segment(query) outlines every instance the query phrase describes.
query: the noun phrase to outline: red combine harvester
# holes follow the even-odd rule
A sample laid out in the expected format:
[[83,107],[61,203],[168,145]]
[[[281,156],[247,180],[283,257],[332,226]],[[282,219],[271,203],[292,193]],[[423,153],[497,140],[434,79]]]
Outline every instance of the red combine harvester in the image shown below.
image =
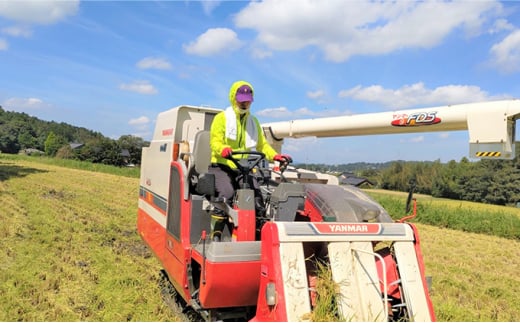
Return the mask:
[[[403,221],[394,222],[383,208],[358,188],[339,185],[336,177],[289,167],[285,169],[267,163],[261,153],[249,153],[247,159],[235,160],[241,173],[258,178],[266,206],[265,216],[260,217],[255,214],[254,192],[247,187],[237,190],[232,208],[215,197],[214,178],[206,172],[210,163],[209,129],[214,116],[222,110],[204,107],[180,106],[159,114],[151,146],[143,148],[137,226],[139,234],[163,266],[163,293],[183,312],[207,321],[307,321],[315,305],[316,264],[323,263],[330,269],[336,288],[337,318],[349,321],[434,321],[435,317],[426,281],[418,233],[414,225]],[[515,122],[520,113],[520,101],[511,100],[403,111],[264,124],[263,129],[273,145],[279,152],[284,138],[309,136],[324,137],[462,130],[470,130],[470,157],[489,158],[514,158]],[[226,209],[230,222],[219,242],[210,241],[210,213],[216,205]]]

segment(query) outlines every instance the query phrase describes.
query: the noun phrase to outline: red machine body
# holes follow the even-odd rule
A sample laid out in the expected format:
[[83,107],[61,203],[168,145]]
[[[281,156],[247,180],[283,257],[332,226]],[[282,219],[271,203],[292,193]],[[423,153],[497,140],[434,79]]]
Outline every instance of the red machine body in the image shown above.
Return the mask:
[[[328,262],[334,280],[340,291],[337,298],[340,317],[351,321],[379,321],[394,320],[417,321],[434,321],[435,317],[428,291],[417,232],[414,226],[406,223],[395,223],[383,208],[360,190],[354,187],[340,187],[336,177],[290,168],[283,173],[274,171],[265,164],[254,163],[255,175],[260,177],[267,211],[264,219],[256,217],[253,191],[246,188],[238,190],[232,205],[228,206],[229,224],[219,242],[210,241],[210,215],[216,204],[223,204],[211,194],[212,179],[206,172],[209,165],[209,129],[212,119],[221,110],[202,107],[182,106],[161,113],[157,120],[154,138],[149,146],[143,149],[137,220],[137,231],[162,265],[167,283],[171,285],[174,299],[187,311],[191,311],[208,321],[296,321],[307,320],[315,305],[316,295],[312,290],[313,277],[311,258]],[[381,243],[387,243],[388,247],[378,249]]]

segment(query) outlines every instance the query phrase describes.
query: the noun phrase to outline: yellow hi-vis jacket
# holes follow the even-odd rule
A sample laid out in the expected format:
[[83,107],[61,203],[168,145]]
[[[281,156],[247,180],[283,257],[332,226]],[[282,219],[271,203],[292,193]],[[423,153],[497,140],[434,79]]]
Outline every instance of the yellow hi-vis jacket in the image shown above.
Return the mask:
[[[253,150],[264,153],[267,159],[271,162],[277,153],[267,141],[265,137],[258,121],[249,111],[242,115],[238,111],[238,107],[235,100],[236,92],[239,87],[243,85],[248,85],[253,89],[250,83],[243,81],[237,81],[230,87],[229,97],[236,121],[236,139],[234,140],[228,137],[226,133],[226,125],[229,124],[226,120],[226,112],[224,111],[219,113],[215,116],[211,126],[210,133],[211,162],[227,165],[232,168],[236,168],[235,164],[231,161],[222,157],[221,154],[224,148],[229,147],[234,151],[248,151]],[[252,119],[256,128],[256,147],[248,148],[247,145],[246,130],[248,117]]]

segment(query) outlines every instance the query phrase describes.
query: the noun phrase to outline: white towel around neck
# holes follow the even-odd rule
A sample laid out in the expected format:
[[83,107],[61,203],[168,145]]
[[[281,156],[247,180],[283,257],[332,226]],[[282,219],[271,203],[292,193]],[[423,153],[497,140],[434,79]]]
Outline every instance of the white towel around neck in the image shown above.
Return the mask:
[[[258,133],[255,121],[254,122],[254,117],[248,114],[246,122],[246,148],[251,149],[256,147],[258,140]],[[237,141],[237,120],[235,112],[232,107],[228,107],[225,111],[226,123],[226,138]]]

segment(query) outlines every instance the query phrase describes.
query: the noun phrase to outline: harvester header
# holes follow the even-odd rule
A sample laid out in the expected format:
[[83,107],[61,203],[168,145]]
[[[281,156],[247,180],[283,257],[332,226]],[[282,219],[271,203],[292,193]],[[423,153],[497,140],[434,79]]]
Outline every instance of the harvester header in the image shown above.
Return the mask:
[[[232,200],[222,200],[215,191],[215,175],[207,171],[211,164],[210,131],[212,121],[222,109],[183,105],[159,113],[151,146],[143,148],[138,202],[137,231],[162,265],[162,289],[167,303],[173,304],[185,314],[193,313],[197,320],[219,321],[307,321],[315,311],[320,294],[315,286],[324,279],[318,275],[321,264],[331,270],[335,290],[334,301],[337,307],[333,317],[347,321],[435,321],[417,228],[407,221],[409,214],[396,223],[386,210],[361,189],[348,185],[339,185],[337,176],[270,164],[257,152],[242,152],[243,159],[237,161],[237,174],[243,178],[253,175],[259,184],[258,189],[245,186],[237,188]],[[262,125],[267,137],[279,152],[284,139],[308,136],[327,137],[468,130],[471,158],[515,158],[515,123],[520,115],[520,100],[498,101],[336,117],[271,123]],[[217,207],[224,212],[223,217],[227,222],[218,241],[206,238],[211,229],[211,216]],[[257,209],[255,194],[261,194],[264,205]]]
[[312,119],[304,119],[262,124],[264,131],[270,139],[273,145],[280,147],[283,142],[283,138],[297,138],[309,136],[326,137],[412,133],[469,130],[469,157],[474,158],[514,159],[515,155],[515,122],[520,116],[520,100],[506,100],[453,105],[375,113]]

